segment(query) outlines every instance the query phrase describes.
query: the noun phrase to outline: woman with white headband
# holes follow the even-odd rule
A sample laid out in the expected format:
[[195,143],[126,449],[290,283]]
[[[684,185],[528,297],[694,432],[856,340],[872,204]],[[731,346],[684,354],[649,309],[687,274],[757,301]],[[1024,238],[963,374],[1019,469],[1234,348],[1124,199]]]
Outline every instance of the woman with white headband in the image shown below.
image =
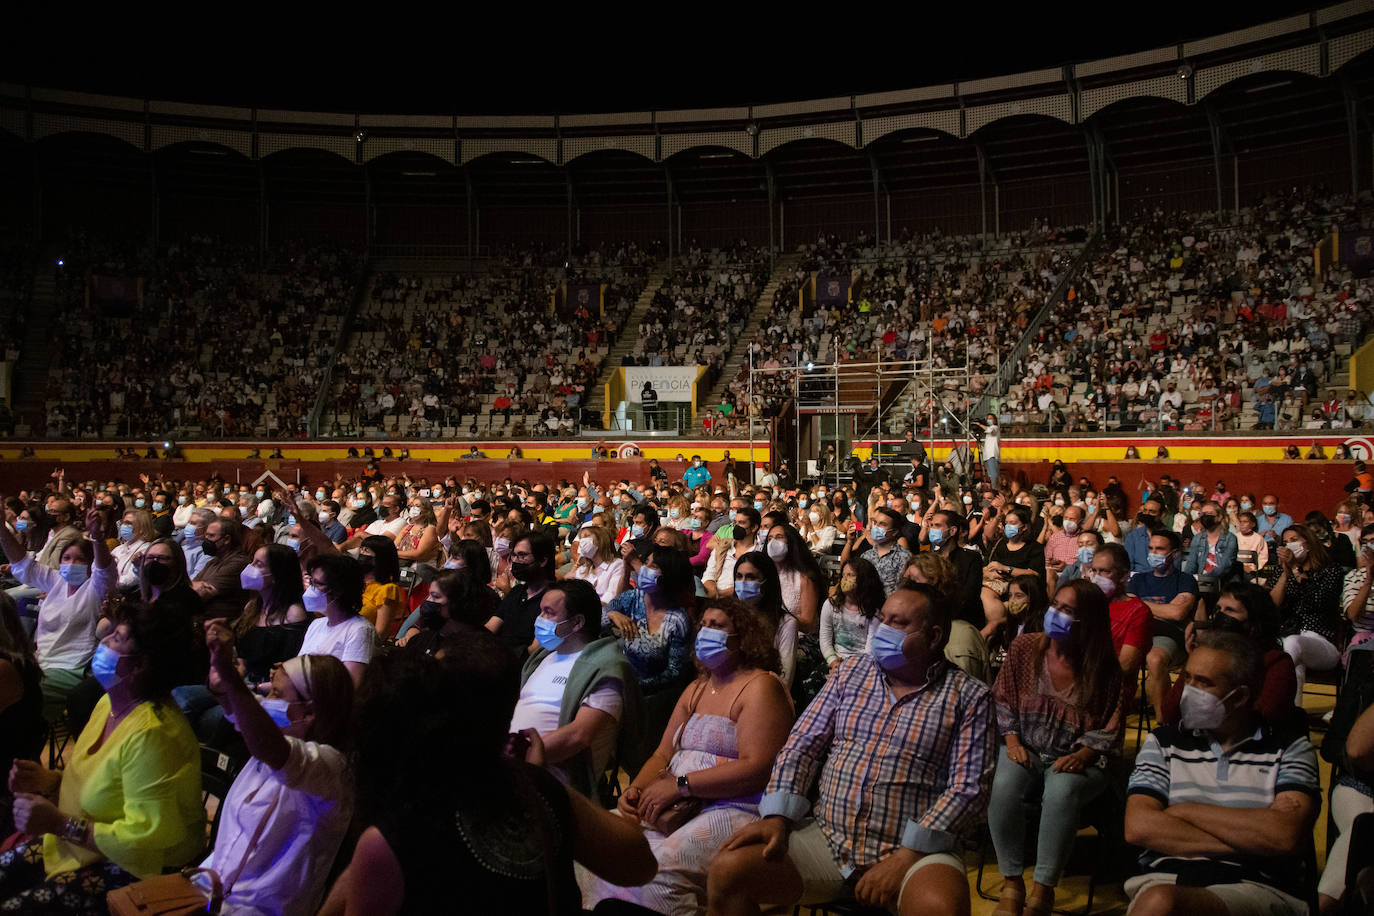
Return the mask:
[[348,671],[338,659],[327,655],[302,655],[290,659],[273,669],[268,697],[259,702],[235,669],[232,633],[217,620],[206,623],[206,638],[211,657],[209,685],[242,736],[252,757],[237,777],[223,803],[224,811],[215,846],[202,866],[217,872],[224,894],[224,912],[288,916],[315,913],[322,899],[326,880],[353,813],[353,790],[343,749],[355,691]]

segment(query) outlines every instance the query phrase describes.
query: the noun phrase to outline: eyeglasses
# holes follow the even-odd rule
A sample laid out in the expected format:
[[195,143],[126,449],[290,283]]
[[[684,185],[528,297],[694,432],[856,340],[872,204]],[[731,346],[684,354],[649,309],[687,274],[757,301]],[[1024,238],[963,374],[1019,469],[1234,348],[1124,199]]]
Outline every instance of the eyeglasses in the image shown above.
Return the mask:
[[518,553],[511,553],[511,559],[513,560],[526,561],[534,559],[533,554],[526,552],[522,552]]

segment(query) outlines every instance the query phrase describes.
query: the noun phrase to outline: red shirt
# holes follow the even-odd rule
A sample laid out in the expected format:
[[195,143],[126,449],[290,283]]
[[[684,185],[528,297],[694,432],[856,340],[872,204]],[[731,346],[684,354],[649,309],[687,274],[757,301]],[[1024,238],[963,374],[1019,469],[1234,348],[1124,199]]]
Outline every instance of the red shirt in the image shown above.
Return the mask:
[[1149,607],[1140,599],[1132,597],[1110,602],[1109,608],[1113,646],[1118,656],[1124,646],[1132,646],[1142,650],[1142,658],[1152,645],[1152,617]]

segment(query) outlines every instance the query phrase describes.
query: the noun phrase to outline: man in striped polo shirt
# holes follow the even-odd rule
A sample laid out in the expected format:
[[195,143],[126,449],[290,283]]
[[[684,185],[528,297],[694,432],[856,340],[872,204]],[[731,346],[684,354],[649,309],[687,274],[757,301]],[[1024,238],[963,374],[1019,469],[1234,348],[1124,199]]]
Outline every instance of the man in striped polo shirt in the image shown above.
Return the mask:
[[1301,857],[1320,807],[1320,787],[1315,753],[1305,734],[1278,732],[1252,709],[1263,679],[1263,664],[1251,641],[1234,634],[1208,630],[1186,663],[1181,726],[1157,728],[1142,746],[1129,788],[1125,825],[1126,841],[1144,848],[1141,858],[1145,873],[1126,881],[1125,889],[1132,901],[1129,916],[1190,915],[1307,914],[1304,899],[1308,881]]

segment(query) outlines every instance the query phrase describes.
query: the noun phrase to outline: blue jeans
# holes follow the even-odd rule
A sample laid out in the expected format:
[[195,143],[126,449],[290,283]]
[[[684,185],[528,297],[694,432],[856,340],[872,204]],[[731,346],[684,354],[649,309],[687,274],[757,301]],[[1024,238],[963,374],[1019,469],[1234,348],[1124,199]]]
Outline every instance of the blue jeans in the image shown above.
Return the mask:
[[1057,773],[1052,770],[1053,758],[1047,761],[1031,750],[1028,765],[1024,767],[1009,761],[1004,746],[1000,751],[991,791],[988,814],[989,826],[1001,874],[1005,877],[1022,877],[1025,867],[1025,812],[1023,803],[1028,797],[1033,801],[1038,790],[1042,794],[1034,882],[1050,887],[1057,885],[1067,860],[1073,839],[1077,832],[1079,809],[1103,790],[1107,780],[1106,769],[1096,766],[1088,767],[1081,773]]
[[984,464],[990,482],[995,486],[998,480],[998,476],[1000,463],[1000,459],[996,457],[990,457],[985,459]]

